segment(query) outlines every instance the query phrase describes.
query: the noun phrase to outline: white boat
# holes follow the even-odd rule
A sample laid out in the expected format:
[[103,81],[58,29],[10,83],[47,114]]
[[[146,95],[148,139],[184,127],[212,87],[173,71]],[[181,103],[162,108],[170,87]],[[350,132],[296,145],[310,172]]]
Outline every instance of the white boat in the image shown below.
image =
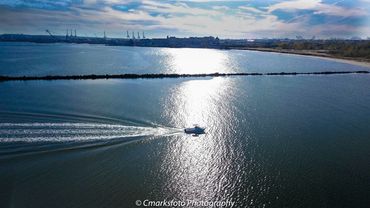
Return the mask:
[[185,128],[184,131],[186,134],[195,134],[193,135],[205,134],[205,128],[199,127],[198,125],[194,125],[194,127],[192,128]]

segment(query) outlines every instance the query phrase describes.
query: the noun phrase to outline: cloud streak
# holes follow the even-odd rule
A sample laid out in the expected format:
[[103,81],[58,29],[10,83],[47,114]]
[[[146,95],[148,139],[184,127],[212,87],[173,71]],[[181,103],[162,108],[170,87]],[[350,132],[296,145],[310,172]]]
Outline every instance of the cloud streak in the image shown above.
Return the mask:
[[[209,35],[234,38],[283,37],[293,37],[297,35],[318,36],[326,37],[331,36],[367,36],[369,19],[369,7],[364,7],[367,0],[358,0],[349,4],[344,1],[338,2],[318,0],[278,0],[262,2],[255,0],[242,1],[200,0],[183,1],[179,0],[165,0],[161,1],[145,0],[136,1],[130,0],[38,0],[29,1],[21,0],[0,0],[0,33],[26,32],[31,33],[41,33],[47,28],[58,33],[62,33],[68,28],[76,28],[83,35],[101,34],[106,29],[111,36],[122,37],[125,30],[146,31],[150,36],[161,37],[168,35],[185,36],[202,36]],[[353,19],[352,22],[342,20],[344,19]]]

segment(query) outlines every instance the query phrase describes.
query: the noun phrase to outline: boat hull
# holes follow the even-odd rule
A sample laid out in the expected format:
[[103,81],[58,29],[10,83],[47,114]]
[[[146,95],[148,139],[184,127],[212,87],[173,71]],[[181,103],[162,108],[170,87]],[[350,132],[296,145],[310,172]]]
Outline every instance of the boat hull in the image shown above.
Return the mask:
[[196,128],[185,128],[184,131],[185,133],[190,134],[203,134],[205,133],[205,129],[203,128],[199,128],[200,127]]

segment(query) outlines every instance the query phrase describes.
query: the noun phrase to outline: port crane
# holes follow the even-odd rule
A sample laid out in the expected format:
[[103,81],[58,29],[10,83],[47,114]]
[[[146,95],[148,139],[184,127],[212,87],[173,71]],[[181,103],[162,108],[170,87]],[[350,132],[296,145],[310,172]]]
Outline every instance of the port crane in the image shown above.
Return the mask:
[[301,35],[297,35],[296,38],[298,40],[303,40],[304,39]]
[[53,38],[55,38],[55,37],[48,29],[44,30]]

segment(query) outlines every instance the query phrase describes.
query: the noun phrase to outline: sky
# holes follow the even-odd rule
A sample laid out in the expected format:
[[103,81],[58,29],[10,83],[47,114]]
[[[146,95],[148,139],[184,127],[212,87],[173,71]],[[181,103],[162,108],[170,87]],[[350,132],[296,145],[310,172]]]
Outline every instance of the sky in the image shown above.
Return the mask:
[[355,36],[366,38],[370,36],[370,0],[231,0],[162,0],[158,1],[150,0],[0,0],[0,33],[45,34],[47,29],[56,35],[65,35],[67,29],[76,29],[79,36],[95,36],[102,37],[105,30],[108,37],[126,37],[126,31],[145,33],[147,37],[159,37],[174,36],[179,37],[202,36],[216,36],[222,38],[293,38],[297,36],[308,38],[315,36],[319,38],[347,38]]

